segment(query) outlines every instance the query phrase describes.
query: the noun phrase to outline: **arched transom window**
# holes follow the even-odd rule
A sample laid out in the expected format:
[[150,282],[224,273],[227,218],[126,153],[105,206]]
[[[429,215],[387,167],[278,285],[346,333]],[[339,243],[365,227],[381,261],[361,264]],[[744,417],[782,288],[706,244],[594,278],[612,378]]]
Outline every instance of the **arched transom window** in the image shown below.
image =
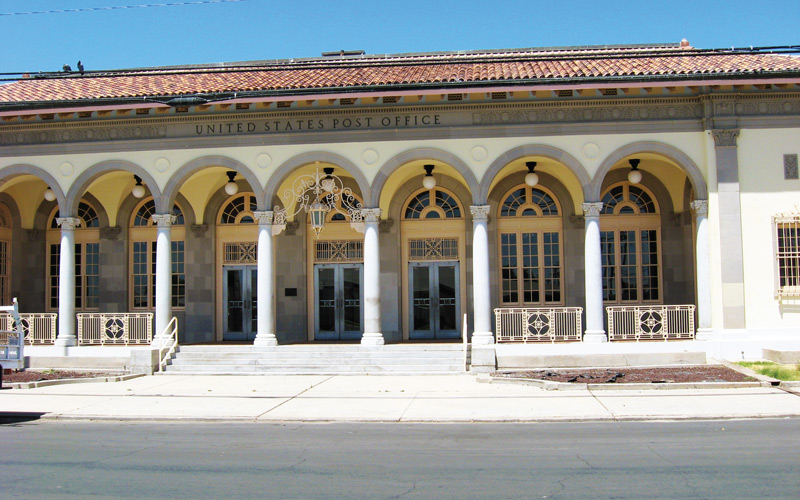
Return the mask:
[[554,305],[563,303],[562,256],[562,224],[559,205],[555,196],[544,188],[521,185],[512,189],[504,195],[500,204],[498,226],[499,230],[501,286],[500,295],[502,305]]
[[[82,219],[81,225],[77,229],[99,228],[99,218],[94,208],[90,205],[82,201],[79,204],[77,214],[78,218]],[[59,226],[56,219],[60,217],[60,213],[57,209],[51,217],[50,228],[58,230]]]
[[439,188],[435,188],[430,190],[426,189],[420,191],[413,196],[407,204],[404,213],[404,218],[409,220],[432,219],[456,219],[461,218],[462,210],[454,195],[453,195]]
[[[138,310],[149,310],[155,308],[156,250],[157,230],[151,216],[156,214],[155,201],[151,198],[140,203],[134,210],[131,218],[129,231],[130,249],[129,267],[130,271],[129,290],[130,308]],[[178,204],[174,204],[172,213],[177,218],[171,229],[171,263],[172,269],[171,278],[172,308],[185,308],[186,287],[185,282],[185,222],[183,213]]]
[[224,206],[221,212],[219,220],[220,224],[237,224],[254,223],[254,217],[253,213],[257,210],[257,202],[255,196],[249,192],[232,197]]
[[662,300],[661,283],[660,233],[661,225],[658,205],[654,196],[643,186],[623,182],[610,186],[602,195],[603,206],[600,220],[601,234],[601,246],[604,302],[611,304],[616,303],[657,303]]

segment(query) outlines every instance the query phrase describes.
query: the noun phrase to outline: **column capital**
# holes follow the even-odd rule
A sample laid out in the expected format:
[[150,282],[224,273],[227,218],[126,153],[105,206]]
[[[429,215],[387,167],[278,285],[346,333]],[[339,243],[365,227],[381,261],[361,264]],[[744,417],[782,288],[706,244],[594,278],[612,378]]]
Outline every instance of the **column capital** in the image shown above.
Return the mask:
[[581,207],[584,212],[584,217],[599,217],[600,213],[603,208],[603,202],[586,202],[581,205]]
[[171,214],[156,214],[152,215],[152,219],[158,227],[169,227],[177,221],[177,215]]
[[80,226],[83,221],[81,218],[75,217],[56,217],[56,223],[60,226],[62,230],[73,230]]
[[690,207],[694,211],[696,216],[708,216],[708,200],[695,200],[691,202]]
[[254,211],[253,214],[256,221],[259,225],[272,225],[274,218],[274,211]]
[[490,209],[490,205],[471,205],[469,209],[474,221],[487,221],[489,215]]
[[738,129],[718,129],[710,131],[715,142],[715,147],[737,147],[737,138],[739,134],[740,130]]
[[381,210],[380,208],[373,208],[369,209],[361,209],[360,211],[363,218],[364,222],[380,222]]

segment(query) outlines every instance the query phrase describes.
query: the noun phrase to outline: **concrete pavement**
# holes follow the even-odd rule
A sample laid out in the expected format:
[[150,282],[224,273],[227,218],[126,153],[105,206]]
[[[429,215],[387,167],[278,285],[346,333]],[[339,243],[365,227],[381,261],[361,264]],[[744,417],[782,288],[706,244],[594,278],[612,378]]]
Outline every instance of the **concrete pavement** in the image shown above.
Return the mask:
[[775,387],[753,387],[718,389],[630,390],[591,390],[551,391],[525,384],[486,383],[471,375],[391,376],[348,375],[342,376],[148,376],[117,382],[57,385],[27,389],[0,390],[0,416],[41,414],[42,418],[65,419],[221,420],[273,422],[514,422],[593,420],[711,419],[800,416],[800,392],[794,394]]

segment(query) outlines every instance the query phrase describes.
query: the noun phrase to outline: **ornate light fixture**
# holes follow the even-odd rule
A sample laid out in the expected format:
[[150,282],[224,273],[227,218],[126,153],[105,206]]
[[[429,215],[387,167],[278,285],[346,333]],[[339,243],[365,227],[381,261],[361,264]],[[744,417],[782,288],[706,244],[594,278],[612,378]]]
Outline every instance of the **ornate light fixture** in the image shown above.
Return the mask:
[[55,200],[56,199],[56,195],[54,191],[48,186],[46,190],[45,189],[44,194],[43,196],[45,200],[51,202]]
[[532,187],[537,185],[539,181],[538,173],[537,175],[534,170],[538,163],[534,161],[527,161],[525,164],[528,169],[528,172],[525,177],[525,182],[527,185]]
[[237,172],[235,171],[228,171],[226,174],[229,180],[225,185],[225,192],[230,196],[234,195],[234,194],[238,193],[239,188],[234,179],[235,179]]
[[362,212],[362,205],[355,197],[351,188],[345,187],[341,178],[333,174],[334,169],[330,167],[323,168],[323,174],[317,161],[315,173],[301,175],[295,179],[291,187],[285,191],[282,198],[286,207],[294,204],[294,211],[290,213],[287,210],[276,205],[273,210],[274,214],[273,234],[278,234],[285,228],[288,218],[293,217],[302,211],[309,213],[312,227],[318,237],[323,228],[327,213],[333,210],[350,218],[350,226],[360,232],[364,232],[364,218]]
[[638,184],[642,179],[642,173],[638,170],[638,166],[641,160],[638,159],[629,159],[629,163],[632,168],[628,174],[628,181],[633,184]]
[[145,189],[142,183],[142,179],[138,176],[134,174],[134,178],[136,183],[132,189],[131,194],[136,198],[142,198],[145,194]]
[[434,168],[433,164],[423,165],[424,171],[425,169],[426,174],[423,178],[423,186],[427,189],[433,189],[436,185],[436,179],[433,177],[432,172]]

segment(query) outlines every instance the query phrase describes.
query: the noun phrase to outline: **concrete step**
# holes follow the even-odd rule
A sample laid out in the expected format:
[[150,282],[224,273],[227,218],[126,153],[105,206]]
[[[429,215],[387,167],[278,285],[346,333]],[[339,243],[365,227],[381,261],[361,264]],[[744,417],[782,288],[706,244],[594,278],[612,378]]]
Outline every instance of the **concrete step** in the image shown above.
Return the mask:
[[166,374],[313,374],[347,374],[364,373],[377,374],[381,373],[404,374],[426,374],[463,373],[465,369],[463,363],[431,366],[425,365],[343,365],[336,366],[303,364],[305,365],[287,365],[281,366],[269,365],[181,365],[168,367]]

